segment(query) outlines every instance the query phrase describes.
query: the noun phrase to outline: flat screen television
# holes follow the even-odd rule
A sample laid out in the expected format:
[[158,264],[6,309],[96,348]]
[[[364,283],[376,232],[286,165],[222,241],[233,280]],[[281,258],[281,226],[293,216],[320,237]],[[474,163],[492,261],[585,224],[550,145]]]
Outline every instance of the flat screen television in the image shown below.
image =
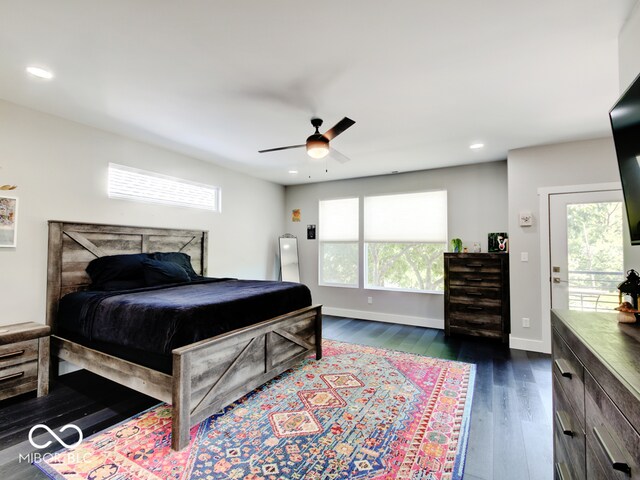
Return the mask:
[[609,113],[618,162],[632,245],[640,245],[640,74],[614,106]]

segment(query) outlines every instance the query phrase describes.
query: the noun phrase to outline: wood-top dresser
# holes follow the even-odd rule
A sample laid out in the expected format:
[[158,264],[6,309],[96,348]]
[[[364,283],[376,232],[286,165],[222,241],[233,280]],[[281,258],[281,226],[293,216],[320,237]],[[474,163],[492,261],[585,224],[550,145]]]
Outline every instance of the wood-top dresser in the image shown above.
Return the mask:
[[587,313],[552,309],[554,445],[555,479],[640,480],[640,324],[618,324],[615,313]]
[[504,343],[508,343],[510,328],[509,279],[509,256],[504,253],[444,253],[445,295],[444,301],[445,331],[446,336],[457,333],[501,339]]
[[0,400],[35,390],[39,396],[47,395],[49,390],[50,332],[50,326],[29,322],[16,324],[0,326]]

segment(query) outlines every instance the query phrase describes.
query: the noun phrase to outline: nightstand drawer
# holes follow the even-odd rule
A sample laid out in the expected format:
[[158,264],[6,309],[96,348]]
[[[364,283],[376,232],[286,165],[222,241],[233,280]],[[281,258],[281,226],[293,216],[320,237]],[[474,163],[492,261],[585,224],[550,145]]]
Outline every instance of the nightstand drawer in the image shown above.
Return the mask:
[[38,356],[38,339],[23,341],[0,346],[0,368],[12,365],[14,365],[36,360]]
[[38,377],[38,362],[35,360],[29,362],[0,368],[0,400],[10,397],[37,389]]

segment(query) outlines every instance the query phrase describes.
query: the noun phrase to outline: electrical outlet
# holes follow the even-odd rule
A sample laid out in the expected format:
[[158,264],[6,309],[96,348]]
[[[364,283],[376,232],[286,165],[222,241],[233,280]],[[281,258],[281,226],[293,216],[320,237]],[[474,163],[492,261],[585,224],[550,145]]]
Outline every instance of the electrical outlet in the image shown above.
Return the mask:
[[525,328],[530,328],[530,319],[525,317],[523,317],[522,320],[522,326]]
[[372,304],[373,302],[373,301],[372,297],[368,297],[368,304]]

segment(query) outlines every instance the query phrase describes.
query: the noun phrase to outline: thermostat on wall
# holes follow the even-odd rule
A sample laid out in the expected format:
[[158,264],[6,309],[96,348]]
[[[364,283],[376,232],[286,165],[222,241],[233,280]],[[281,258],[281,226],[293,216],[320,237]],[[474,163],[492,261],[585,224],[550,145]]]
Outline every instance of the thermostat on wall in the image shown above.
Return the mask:
[[532,226],[533,224],[533,220],[532,213],[529,211],[521,211],[519,214],[519,225],[522,227]]

